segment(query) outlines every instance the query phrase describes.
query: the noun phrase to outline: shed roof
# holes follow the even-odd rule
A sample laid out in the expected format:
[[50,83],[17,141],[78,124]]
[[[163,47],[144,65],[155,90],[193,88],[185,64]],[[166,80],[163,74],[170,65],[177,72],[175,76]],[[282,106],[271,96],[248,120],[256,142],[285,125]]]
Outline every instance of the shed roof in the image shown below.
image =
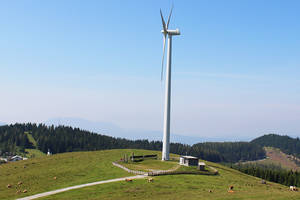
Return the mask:
[[14,156],[13,155],[12,159],[19,158],[23,159],[22,158],[22,157],[18,155]]
[[182,158],[191,159],[199,159],[197,157],[189,156],[181,156]]

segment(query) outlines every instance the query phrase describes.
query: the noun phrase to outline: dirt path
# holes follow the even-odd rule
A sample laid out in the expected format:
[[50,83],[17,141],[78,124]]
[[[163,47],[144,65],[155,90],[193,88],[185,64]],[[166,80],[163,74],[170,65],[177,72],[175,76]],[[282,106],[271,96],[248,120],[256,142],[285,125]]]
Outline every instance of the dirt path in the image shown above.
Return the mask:
[[138,176],[133,176],[121,178],[119,178],[107,180],[95,182],[84,184],[73,186],[61,189],[59,189],[51,191],[38,194],[22,198],[16,199],[19,200],[30,200],[55,194],[71,190],[86,187],[101,184],[114,182],[121,181],[125,181],[125,179],[139,179],[144,178],[147,176],[145,175],[136,175]]

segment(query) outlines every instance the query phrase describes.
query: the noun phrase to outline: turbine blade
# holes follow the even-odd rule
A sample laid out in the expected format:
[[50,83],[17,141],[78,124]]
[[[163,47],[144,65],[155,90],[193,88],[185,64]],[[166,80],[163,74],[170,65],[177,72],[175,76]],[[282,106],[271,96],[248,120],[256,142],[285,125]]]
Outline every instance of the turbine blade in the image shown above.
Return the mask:
[[161,76],[161,81],[163,81],[163,77],[164,67],[164,62],[165,48],[166,38],[166,34],[164,34],[163,47],[163,52],[162,61]]
[[172,13],[173,7],[174,7],[173,4],[168,18],[166,29],[167,28],[168,29],[169,24]]
[[160,13],[162,21],[163,27],[164,32],[167,32],[167,28],[163,17],[161,9],[160,8]]

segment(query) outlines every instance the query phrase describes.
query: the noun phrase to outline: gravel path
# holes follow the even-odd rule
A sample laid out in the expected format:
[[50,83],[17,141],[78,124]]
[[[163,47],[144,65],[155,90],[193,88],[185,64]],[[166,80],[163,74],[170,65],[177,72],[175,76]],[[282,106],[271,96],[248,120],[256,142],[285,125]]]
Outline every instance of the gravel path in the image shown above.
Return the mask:
[[74,189],[76,189],[91,186],[101,184],[114,182],[121,181],[125,181],[125,179],[139,179],[144,178],[147,176],[145,175],[136,175],[138,176],[133,176],[121,178],[119,178],[107,180],[95,182],[84,184],[73,186],[61,189],[59,189],[51,191],[38,194],[22,198],[16,199],[19,200],[30,200],[34,199],[51,195],[67,191]]

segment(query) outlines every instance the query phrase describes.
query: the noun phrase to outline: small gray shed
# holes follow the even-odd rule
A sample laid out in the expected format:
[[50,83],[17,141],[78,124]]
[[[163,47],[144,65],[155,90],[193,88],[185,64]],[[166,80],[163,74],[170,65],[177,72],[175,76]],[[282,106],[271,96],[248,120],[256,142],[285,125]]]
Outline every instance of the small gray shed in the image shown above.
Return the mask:
[[198,168],[200,171],[204,171],[205,169],[205,163],[204,162],[200,162],[198,166]]
[[180,159],[180,165],[191,166],[198,166],[199,159],[197,157],[189,156],[181,156]]

